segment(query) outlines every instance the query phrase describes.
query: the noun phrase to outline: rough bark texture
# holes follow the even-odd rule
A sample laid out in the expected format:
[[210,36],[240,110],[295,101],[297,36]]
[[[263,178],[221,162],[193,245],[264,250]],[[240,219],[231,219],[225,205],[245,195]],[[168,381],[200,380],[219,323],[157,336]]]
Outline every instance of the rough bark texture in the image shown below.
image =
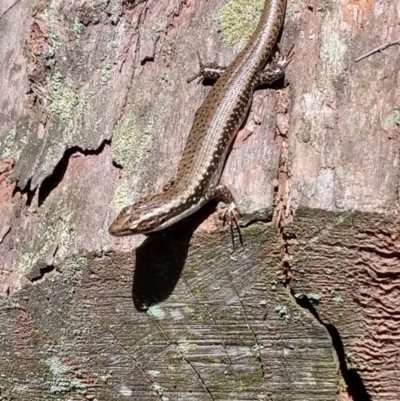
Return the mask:
[[244,246],[233,251],[229,234],[215,223],[213,204],[181,223],[152,237],[111,238],[106,229],[121,207],[150,192],[158,191],[172,179],[195,113],[210,87],[186,83],[186,78],[198,68],[197,49],[203,59],[227,65],[239,49],[224,45],[217,21],[226,0],[114,1],[6,0],[0,4],[0,295],[0,400],[210,400],[383,401],[400,399],[400,262],[398,218],[399,190],[399,47],[392,46],[357,63],[353,59],[375,47],[394,40],[400,20],[397,1],[289,2],[281,46],[285,50],[295,43],[295,56],[282,83],[256,92],[251,112],[231,151],[222,179],[231,189],[245,215]]
[[285,231],[285,235],[290,238],[291,272],[293,276],[290,286],[295,297],[303,303],[304,296],[318,305],[310,308],[319,321],[325,322],[338,352],[346,351],[346,359],[340,358],[342,362],[341,370],[345,380],[350,384],[350,390],[359,396],[354,399],[368,399],[367,390],[373,399],[398,399],[400,376],[399,343],[400,339],[399,322],[400,300],[399,296],[400,282],[400,244],[397,225],[392,218],[368,213],[336,213],[308,211],[297,214],[296,219]]

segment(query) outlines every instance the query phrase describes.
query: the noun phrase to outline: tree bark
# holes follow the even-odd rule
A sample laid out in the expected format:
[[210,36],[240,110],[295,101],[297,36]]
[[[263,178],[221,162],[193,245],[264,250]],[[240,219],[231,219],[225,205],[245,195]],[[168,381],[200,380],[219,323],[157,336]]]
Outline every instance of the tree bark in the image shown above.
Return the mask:
[[194,115],[211,86],[185,82],[198,67],[197,50],[203,60],[228,66],[241,45],[228,46],[224,41],[230,38],[221,14],[243,39],[259,14],[237,28],[234,22],[244,20],[228,7],[246,0],[136,0],[86,1],[5,0],[0,6],[0,140],[0,400],[214,400],[379,401],[400,399],[400,309],[399,165],[399,48],[396,43],[355,63],[356,57],[397,39],[395,27],[400,24],[396,1],[289,2],[280,47],[284,51],[295,44],[295,55],[282,81],[255,93],[251,111],[232,148],[222,180],[232,191],[243,214],[243,247],[232,247],[229,231],[216,221],[214,202],[187,219],[156,235],[112,238],[107,228],[120,209],[146,194],[158,191],[173,179]]

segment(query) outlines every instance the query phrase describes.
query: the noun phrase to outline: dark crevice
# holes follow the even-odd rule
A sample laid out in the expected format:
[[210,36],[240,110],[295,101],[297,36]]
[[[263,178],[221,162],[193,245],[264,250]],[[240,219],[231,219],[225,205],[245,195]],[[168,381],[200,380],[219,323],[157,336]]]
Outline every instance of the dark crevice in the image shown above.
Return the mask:
[[112,160],[112,165],[117,168],[119,169],[123,169],[123,168],[122,164],[119,164],[116,160]]
[[18,193],[20,193],[22,195],[26,195],[26,205],[29,207],[31,204],[36,192],[36,188],[32,190],[30,188],[31,183],[31,179],[29,179],[26,184],[24,188],[19,188],[18,185],[15,187],[12,195],[13,197]]
[[299,306],[305,309],[307,309],[320,324],[325,327],[330,336],[334,350],[335,350],[339,363],[339,368],[343,378],[347,386],[347,391],[354,401],[371,401],[371,398],[368,393],[361,378],[356,370],[348,367],[346,357],[344,346],[340,335],[336,327],[332,324],[323,322],[314,306],[306,295],[302,295],[301,297],[295,297],[293,292],[291,289],[291,293]]
[[28,278],[30,280],[32,284],[38,284],[42,282],[48,278],[50,276],[60,273],[53,265],[49,265],[39,269],[38,274],[33,277],[32,276]]
[[325,328],[331,340],[332,346],[336,354],[339,365],[340,373],[347,387],[347,391],[354,401],[372,401],[359,374],[356,369],[348,367],[348,362],[346,356],[344,345],[338,330],[333,324],[324,322],[309,297],[304,294],[298,295],[290,287],[292,276],[290,261],[290,245],[292,241],[296,236],[285,232],[281,226],[280,228],[280,233],[283,243],[284,255],[282,264],[285,276],[285,287],[291,295],[296,303],[302,308],[307,310],[315,318],[317,322]]
[[124,0],[122,3],[122,5],[129,9],[133,9],[140,4],[146,1],[147,0]]
[[284,232],[283,227],[280,227],[280,234],[283,242],[283,246],[284,256],[282,261],[282,265],[283,271],[285,278],[285,288],[290,288],[290,283],[292,276],[290,264],[289,262],[290,258],[289,248],[290,240],[296,238],[295,235],[290,235]]
[[278,227],[283,244],[284,255],[283,256],[282,262],[285,278],[285,287],[291,295],[294,301],[302,308],[307,310],[316,320],[316,321],[326,329],[329,336],[339,364],[340,373],[346,385],[348,394],[352,397],[353,401],[372,401],[359,374],[356,369],[348,367],[348,362],[346,356],[344,345],[338,330],[333,324],[324,322],[321,318],[316,308],[309,298],[305,294],[297,295],[290,286],[291,281],[293,276],[291,271],[290,258],[291,257],[290,248],[292,241],[297,237],[293,234],[289,234],[284,231],[283,227]]
[[100,146],[100,147],[94,150],[84,150],[77,146],[74,146],[66,150],[63,156],[51,174],[43,180],[42,184],[40,185],[38,197],[38,206],[40,207],[45,201],[52,191],[60,184],[63,179],[69,163],[71,156],[76,153],[79,153],[86,156],[89,155],[98,155],[102,153],[105,146],[110,144],[112,142],[109,140],[104,140]]
[[154,62],[154,56],[150,57],[151,56],[147,56],[145,57],[141,60],[140,65],[143,66],[147,63],[150,62]]

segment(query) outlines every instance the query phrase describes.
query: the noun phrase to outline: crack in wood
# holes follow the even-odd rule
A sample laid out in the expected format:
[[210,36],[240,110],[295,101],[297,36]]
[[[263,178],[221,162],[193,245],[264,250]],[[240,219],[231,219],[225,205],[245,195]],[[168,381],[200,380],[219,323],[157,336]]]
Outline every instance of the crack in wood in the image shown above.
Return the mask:
[[121,342],[114,332],[108,328],[106,324],[101,323],[102,327],[113,337],[116,342],[131,360],[134,361],[134,362],[141,372],[146,381],[150,383],[153,388],[153,391],[159,396],[160,400],[163,400],[162,394],[155,390],[158,388],[157,383],[152,380],[148,375],[145,370],[138,361],[128,350]]
[[[227,357],[231,366],[233,366],[233,362],[227,350],[227,346],[223,336],[220,330],[220,329],[216,323],[213,316],[208,307],[207,304],[203,304],[206,311],[212,323],[219,335]],[[186,279],[183,278],[182,280],[185,284],[189,290],[190,293],[196,304],[200,307],[202,306],[198,301],[192,289]]]
[[[353,397],[353,401],[372,401],[358,372],[353,368],[348,368],[348,364],[343,343],[340,334],[334,325],[330,323],[325,323],[319,315],[316,309],[308,297],[302,293],[302,297],[295,296],[290,284],[293,275],[290,263],[291,258],[290,247],[293,241],[296,238],[294,234],[289,235],[284,232],[282,224],[278,228],[283,244],[284,254],[282,260],[282,264],[285,277],[285,287],[290,297],[303,309],[307,310],[313,316],[316,321],[326,329],[331,340],[332,346],[339,364],[339,370],[342,377],[346,384],[348,394]],[[303,250],[312,243],[315,242],[315,238],[320,238],[321,233],[326,233],[336,225],[341,224],[346,218],[347,214],[343,216],[334,224],[332,224],[322,230],[308,242],[307,246],[303,248]]]
[[[26,196],[26,200],[25,202],[26,206],[30,206],[36,194],[36,189],[38,188],[30,189],[31,179],[29,179],[24,187],[22,188],[19,187],[17,183],[12,194],[13,199],[18,193],[21,197]],[[15,216],[18,217],[20,216]]]
[[40,284],[41,283],[48,279],[48,278],[57,274],[60,274],[60,272],[56,267],[52,265],[49,265],[42,268],[40,268],[38,274],[27,279],[34,285]]
[[266,378],[265,377],[265,371],[261,356],[260,349],[261,351],[262,347],[259,342],[256,334],[249,322],[248,317],[241,298],[239,294],[229,273],[228,271],[229,278],[233,289],[239,300],[239,302],[243,311],[246,324],[248,328],[252,334],[253,337],[255,342],[257,355],[257,359],[260,365],[262,379]]
[[0,19],[7,13],[17,5],[21,0],[17,0],[12,4],[4,11],[0,17]]
[[64,153],[61,159],[55,167],[50,175],[44,179],[42,183],[39,188],[38,199],[38,206],[40,207],[45,201],[51,193],[62,181],[67,170],[70,158],[74,156],[77,152],[78,153],[85,156],[92,155],[98,155],[102,153],[106,145],[110,145],[111,141],[106,139],[101,142],[100,146],[96,149],[83,149],[78,146],[74,146],[67,149]]
[[207,386],[204,380],[198,371],[188,358],[187,359],[177,341],[172,339],[166,332],[162,326],[154,315],[149,308],[148,313],[148,315],[151,317],[158,327],[160,331],[168,342],[172,345],[176,345],[175,346],[178,352],[181,357],[190,367],[192,371],[193,371],[200,382],[203,388],[206,392],[209,398],[213,401],[215,401],[215,400],[211,392]]
[[353,401],[372,401],[372,400],[366,389],[364,384],[356,369],[348,367],[348,362],[346,357],[344,345],[340,335],[337,329],[333,324],[324,322],[308,297],[304,294],[300,297],[295,297],[291,290],[291,294],[296,303],[302,308],[310,312],[317,322],[325,328],[331,339],[333,348],[339,363],[339,370],[347,386],[347,390],[349,394],[353,399]]
[[[291,257],[290,246],[296,239],[294,235],[289,235],[284,232],[284,228],[293,218],[293,211],[290,207],[291,195],[291,176],[289,168],[289,155],[286,129],[278,130],[281,141],[281,151],[279,164],[279,168],[276,181],[276,192],[274,204],[274,220],[277,222],[278,232],[281,239],[283,248],[282,267],[285,278],[284,286],[289,296],[303,309],[309,311],[316,321],[326,329],[331,340],[333,349],[339,363],[339,370],[347,386],[348,393],[352,396],[354,401],[371,401],[361,378],[356,370],[352,368],[348,368],[344,346],[339,333],[335,326],[322,320],[317,311],[307,296],[295,297],[290,285],[293,276],[290,263]],[[330,230],[336,225],[340,224],[345,220],[347,215],[346,214],[334,224],[324,228],[319,234],[309,241],[308,246],[323,234]]]

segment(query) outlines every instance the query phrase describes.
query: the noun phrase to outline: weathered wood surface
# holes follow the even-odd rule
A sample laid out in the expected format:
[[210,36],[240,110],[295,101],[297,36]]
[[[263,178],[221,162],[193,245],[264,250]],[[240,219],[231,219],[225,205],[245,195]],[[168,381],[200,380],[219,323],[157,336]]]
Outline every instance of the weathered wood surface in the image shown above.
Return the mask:
[[[5,395],[25,400],[28,395],[34,399],[84,399],[92,396],[97,399],[124,400],[248,400],[263,399],[286,400],[333,400],[337,390],[336,362],[325,329],[288,297],[284,290],[279,264],[282,258],[280,240],[273,226],[247,229],[245,238],[249,246],[236,253],[226,252],[230,242],[212,234],[196,238],[187,255],[189,237],[178,233],[146,242],[136,251],[136,261],[130,253],[103,255],[70,259],[59,274],[39,284],[24,288],[14,299],[18,306],[11,308],[3,301],[1,311],[2,325],[1,366],[9,366],[1,384]],[[144,314],[140,310],[168,297],[167,301],[152,306]],[[133,308],[132,295],[137,308]]]
[[217,20],[225,1],[78,1],[4,0],[0,6],[0,216],[0,336],[0,400],[84,399],[181,400],[392,400],[400,398],[398,299],[399,295],[398,188],[399,126],[400,120],[398,79],[399,49],[395,45],[356,64],[353,59],[372,48],[395,39],[399,19],[396,2],[290,2],[280,46],[285,49],[295,44],[295,57],[285,76],[289,86],[279,82],[274,90],[264,88],[255,94],[252,110],[232,149],[223,177],[252,224],[244,230],[245,247],[232,253],[228,233],[217,230],[211,206],[190,220],[143,243],[144,237],[110,238],[106,228],[120,208],[148,192],[159,190],[172,178],[194,115],[210,87],[186,83],[186,79],[197,67],[196,49],[204,59],[227,65],[239,50],[223,44]]
[[400,332],[398,323],[400,307],[399,291],[400,287],[400,240],[397,223],[392,216],[384,217],[380,215],[368,213],[340,213],[307,211],[299,213],[295,221],[284,231],[290,240],[289,252],[291,256],[291,288],[294,294],[301,302],[303,295],[308,295],[308,299],[315,303],[315,314],[320,321],[325,322],[339,353],[346,351],[346,358],[342,358],[341,371],[356,400],[381,399],[398,399],[400,377],[399,373],[400,365],[399,352]]

